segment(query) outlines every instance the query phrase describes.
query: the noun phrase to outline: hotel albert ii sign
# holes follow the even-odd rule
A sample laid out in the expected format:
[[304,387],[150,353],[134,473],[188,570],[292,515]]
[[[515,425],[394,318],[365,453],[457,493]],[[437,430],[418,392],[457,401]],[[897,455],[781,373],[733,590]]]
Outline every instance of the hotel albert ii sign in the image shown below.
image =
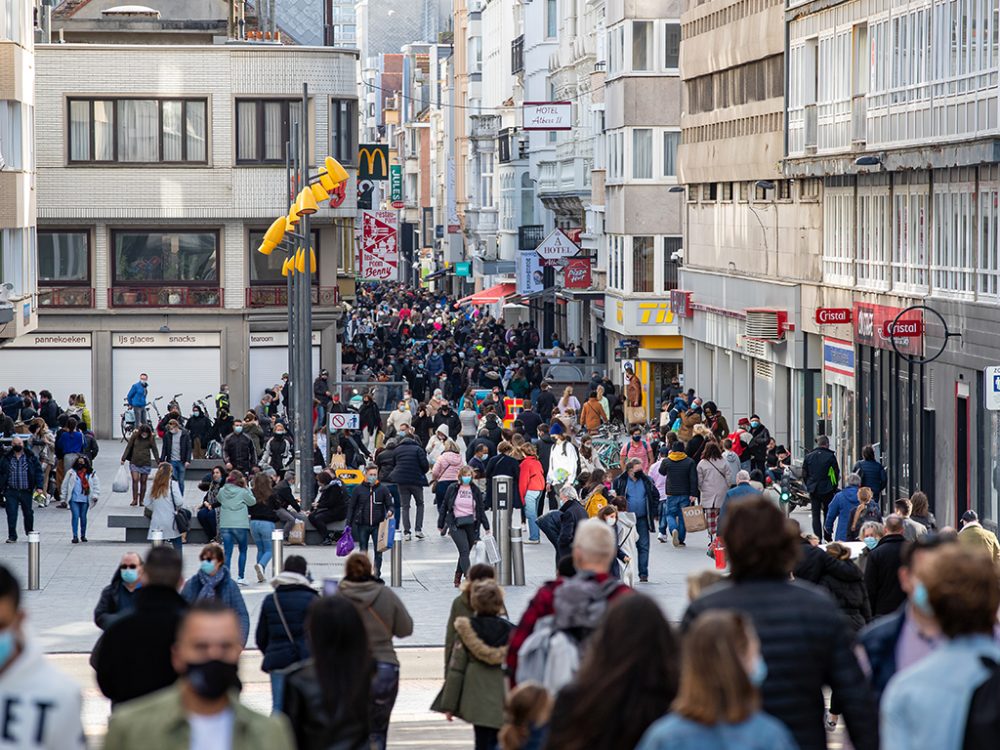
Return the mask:
[[572,130],[572,103],[567,101],[558,102],[523,102],[523,131],[549,131]]
[[362,211],[362,227],[359,277],[363,280],[396,281],[399,276],[399,250],[397,240],[397,215],[395,211]]

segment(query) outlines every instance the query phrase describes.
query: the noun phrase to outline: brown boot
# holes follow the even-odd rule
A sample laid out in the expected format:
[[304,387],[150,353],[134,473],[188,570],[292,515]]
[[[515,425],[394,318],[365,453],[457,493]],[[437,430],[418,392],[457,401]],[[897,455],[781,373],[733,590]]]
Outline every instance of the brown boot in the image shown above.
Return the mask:
[[462,579],[462,575],[461,571],[456,571],[454,579],[454,587],[457,588],[460,586]]

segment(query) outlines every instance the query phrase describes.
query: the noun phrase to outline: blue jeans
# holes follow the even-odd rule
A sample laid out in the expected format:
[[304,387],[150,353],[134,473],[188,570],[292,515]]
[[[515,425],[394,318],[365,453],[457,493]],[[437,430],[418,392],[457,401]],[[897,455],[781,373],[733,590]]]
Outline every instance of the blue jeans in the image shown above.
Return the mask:
[[178,482],[181,494],[184,495],[184,481],[186,469],[183,461],[169,461],[173,469],[173,479]]
[[272,714],[276,714],[280,713],[283,706],[284,691],[286,675],[277,671],[273,671],[269,673],[272,696]]
[[528,490],[524,502],[524,513],[528,526],[530,541],[539,541],[540,533],[537,521],[538,517],[538,501],[541,497],[543,490]]
[[361,552],[367,552],[369,543],[371,540],[374,550],[374,568],[376,577],[381,577],[382,553],[378,551],[378,525],[372,526],[362,525],[360,524],[352,528],[352,534]]
[[8,539],[17,540],[17,523],[19,508],[23,513],[23,519],[25,533],[30,533],[33,529],[34,512],[32,502],[32,491],[8,488],[4,494],[6,505],[6,512],[8,528]]
[[87,527],[87,516],[90,502],[79,502],[71,501],[69,504],[71,512],[71,523],[73,538],[78,538],[78,527],[79,525],[80,536],[86,537]]
[[257,548],[257,557],[256,562],[265,569],[272,558],[273,548],[271,535],[275,528],[275,523],[271,521],[250,519],[250,532]]
[[376,669],[372,681],[370,693],[370,707],[369,711],[370,723],[370,745],[373,750],[384,750],[386,746],[387,735],[391,714],[398,694],[399,682],[399,666],[385,662],[376,662]]
[[676,495],[667,497],[661,504],[660,533],[666,534],[667,530],[672,534],[675,528],[678,532],[679,543],[684,543],[686,536],[686,531],[684,523],[682,509],[690,505],[690,496],[680,496]]
[[238,545],[239,551],[239,565],[238,578],[244,578],[246,565],[249,531],[245,528],[222,528],[220,532],[225,554],[226,564],[231,573],[233,568],[232,563],[232,554],[234,544]]
[[636,518],[636,532],[637,534],[636,545],[638,560],[638,571],[640,578],[648,577],[649,550],[650,548],[650,524],[647,516],[641,516]]

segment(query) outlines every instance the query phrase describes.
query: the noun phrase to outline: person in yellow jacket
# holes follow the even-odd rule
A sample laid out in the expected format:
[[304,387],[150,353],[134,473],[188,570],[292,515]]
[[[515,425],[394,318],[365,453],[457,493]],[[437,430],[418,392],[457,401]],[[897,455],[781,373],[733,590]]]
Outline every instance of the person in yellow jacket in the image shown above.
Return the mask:
[[606,475],[603,470],[597,469],[592,472],[588,481],[581,494],[585,498],[584,505],[589,518],[593,518],[597,516],[601,509],[609,504],[607,497],[607,491],[605,487],[604,482]]
[[977,513],[971,509],[964,512],[962,516],[962,528],[958,536],[959,541],[964,547],[985,552],[990,556],[994,563],[1000,562],[1000,544],[996,535],[981,525]]

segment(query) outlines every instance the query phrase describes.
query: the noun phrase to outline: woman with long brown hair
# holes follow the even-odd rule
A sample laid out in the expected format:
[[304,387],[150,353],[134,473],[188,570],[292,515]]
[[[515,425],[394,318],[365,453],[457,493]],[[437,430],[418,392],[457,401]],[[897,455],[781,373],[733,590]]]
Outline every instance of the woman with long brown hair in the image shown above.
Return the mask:
[[547,748],[562,750],[632,750],[648,727],[667,712],[677,693],[679,652],[678,638],[655,601],[639,593],[617,598],[605,613],[602,623],[587,640],[588,646],[575,679],[560,691],[552,713]]
[[176,525],[175,516],[177,509],[183,506],[183,497],[178,484],[173,478],[173,470],[170,463],[160,463],[157,468],[149,494],[148,510],[150,521],[148,535],[148,539],[152,539],[155,531],[162,532],[164,541],[169,541],[179,552],[182,547],[181,534]]
[[715,750],[794,750],[797,746],[788,730],[781,722],[762,711],[759,688],[768,674],[761,656],[760,645],[749,618],[733,610],[707,611],[696,620],[684,639],[679,692],[671,713],[654,723],[635,750],[701,750],[706,747]]

